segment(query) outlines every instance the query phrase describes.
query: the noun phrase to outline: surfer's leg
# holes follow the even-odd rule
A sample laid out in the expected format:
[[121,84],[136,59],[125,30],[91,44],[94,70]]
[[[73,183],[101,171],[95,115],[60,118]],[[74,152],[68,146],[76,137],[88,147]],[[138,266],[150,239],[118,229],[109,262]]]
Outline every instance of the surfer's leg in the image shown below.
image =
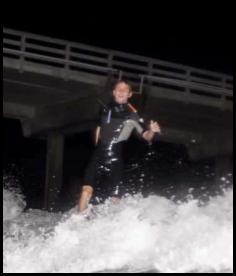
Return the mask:
[[78,204],[78,208],[80,212],[84,211],[86,208],[87,210],[88,204],[93,194],[93,187],[89,185],[84,185],[82,188],[81,194],[80,197]]
[[88,204],[93,195],[95,185],[97,176],[99,171],[98,169],[99,163],[99,152],[97,149],[93,154],[87,167],[85,172],[84,183],[85,183],[82,187],[81,192],[77,205],[80,212],[84,211],[88,206]]

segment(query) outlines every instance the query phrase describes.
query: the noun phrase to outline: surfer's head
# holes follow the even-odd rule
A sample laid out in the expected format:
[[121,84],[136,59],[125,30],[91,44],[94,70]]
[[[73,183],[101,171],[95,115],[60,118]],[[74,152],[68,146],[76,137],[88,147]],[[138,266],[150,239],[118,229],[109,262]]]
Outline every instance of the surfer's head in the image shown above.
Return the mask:
[[133,97],[132,96],[132,89],[130,85],[130,84],[123,80],[119,80],[114,86],[113,91],[113,95],[115,102],[119,103],[120,104],[124,104],[128,102],[129,98]]

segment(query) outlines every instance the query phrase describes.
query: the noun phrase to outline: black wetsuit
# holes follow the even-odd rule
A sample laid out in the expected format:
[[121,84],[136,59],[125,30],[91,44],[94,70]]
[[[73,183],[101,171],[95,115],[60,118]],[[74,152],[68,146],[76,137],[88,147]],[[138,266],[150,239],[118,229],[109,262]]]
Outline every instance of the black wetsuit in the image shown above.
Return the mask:
[[124,143],[127,141],[133,131],[136,131],[141,137],[144,130],[139,115],[136,113],[131,111],[127,104],[121,104],[114,102],[112,102],[101,111],[99,127],[101,127],[100,137],[99,143],[86,170],[85,177],[85,185],[90,185],[94,188],[96,197],[116,196],[121,198],[128,190],[122,182],[123,160]]

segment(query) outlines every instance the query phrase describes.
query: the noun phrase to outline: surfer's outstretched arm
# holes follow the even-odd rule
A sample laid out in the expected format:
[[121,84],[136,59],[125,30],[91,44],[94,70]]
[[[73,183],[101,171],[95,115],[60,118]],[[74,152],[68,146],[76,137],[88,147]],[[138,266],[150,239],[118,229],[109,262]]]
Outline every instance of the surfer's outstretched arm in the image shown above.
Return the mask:
[[[87,209],[89,202],[91,199],[92,198],[94,189],[93,188],[90,182],[86,182],[82,187],[81,193],[78,202],[78,209],[81,213],[82,212],[86,209]],[[97,126],[95,134],[95,145],[99,145],[98,144],[100,138],[100,135],[101,127],[99,126]]]

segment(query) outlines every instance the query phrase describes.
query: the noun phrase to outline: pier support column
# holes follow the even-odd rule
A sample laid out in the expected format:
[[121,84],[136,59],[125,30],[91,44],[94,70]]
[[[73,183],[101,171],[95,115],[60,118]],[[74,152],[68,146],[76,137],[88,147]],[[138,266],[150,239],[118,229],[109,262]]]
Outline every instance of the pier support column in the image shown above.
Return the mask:
[[47,152],[46,175],[45,193],[44,198],[44,208],[49,211],[56,211],[58,200],[62,185],[63,177],[63,166],[64,144],[64,135],[59,133],[50,133],[48,136]]

